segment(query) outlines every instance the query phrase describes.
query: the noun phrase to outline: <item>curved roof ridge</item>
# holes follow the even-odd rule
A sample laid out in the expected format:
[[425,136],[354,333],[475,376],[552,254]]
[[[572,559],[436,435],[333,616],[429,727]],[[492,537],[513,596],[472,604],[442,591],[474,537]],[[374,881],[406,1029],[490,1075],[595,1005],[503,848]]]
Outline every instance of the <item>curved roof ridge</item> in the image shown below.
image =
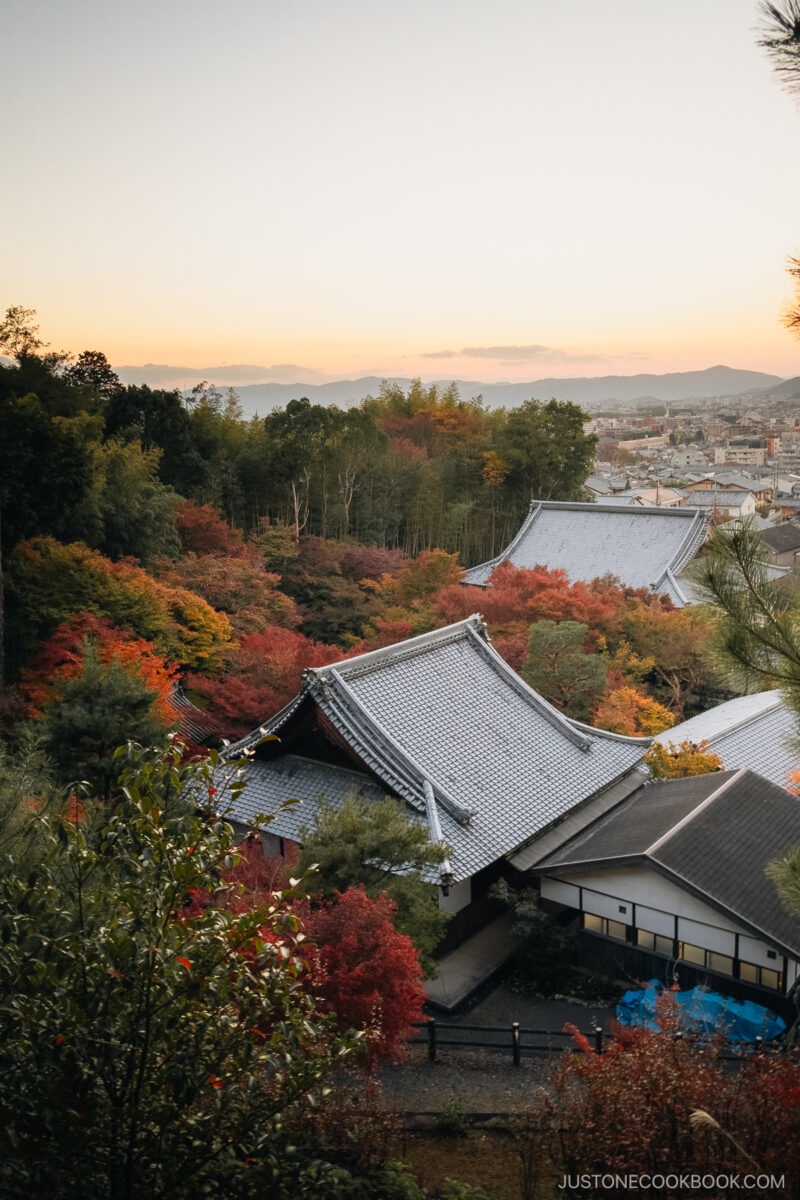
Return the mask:
[[651,735],[630,735],[618,734],[611,731],[598,728],[571,718],[565,718],[576,730],[585,730],[593,737],[612,741],[618,743],[629,744],[642,747],[643,754],[655,738]]
[[606,504],[588,501],[539,501],[538,508],[549,510],[574,511],[587,511],[617,514],[621,511],[628,515],[634,515],[638,517],[656,514],[662,516],[683,519],[687,521],[694,520],[700,510],[691,510],[687,507],[648,505],[630,505]]
[[420,812],[424,811],[424,804],[414,771],[400,753],[394,742],[381,744],[380,751],[376,748],[372,731],[356,725],[345,699],[335,693],[329,680],[318,683],[311,683],[309,690],[327,720],[334,728],[356,751],[368,769],[372,771],[399,796]]
[[468,637],[475,640],[475,647],[493,668],[515,691],[529,706],[533,708],[573,743],[585,750],[591,749],[591,739],[580,734],[566,717],[528,684],[521,676],[516,673],[495,649],[488,638],[479,639],[471,628],[468,632]]
[[671,569],[667,567],[659,579],[653,582],[652,586],[652,590],[660,595],[665,594],[670,596],[670,588],[674,594],[680,601],[682,605],[687,605],[690,601],[680,586]]
[[344,658],[332,664],[308,669],[304,672],[304,680],[323,679],[334,670],[340,675],[361,675],[377,666],[425,652],[432,647],[460,639],[465,636],[467,628],[474,628],[480,635],[485,629],[482,614],[474,613],[468,617],[443,627],[348,658]]
[[[711,513],[700,509],[690,510],[683,509],[682,511],[694,511],[694,524],[685,541],[679,548],[668,565],[667,572],[677,574],[693,558],[705,539],[712,517]],[[681,510],[665,510],[669,511],[679,511]],[[679,594],[682,589],[678,588]]]
[[371,740],[376,734],[382,745],[384,759],[388,747],[392,757],[399,760],[399,764],[412,779],[416,776],[420,782],[414,798],[417,803],[424,802],[424,780],[429,780],[442,807],[461,824],[468,824],[473,814],[455,801],[439,783],[430,779],[430,773],[422,768],[379,720],[370,713],[343,677],[335,668],[331,667],[327,678],[321,679],[314,691],[322,693],[316,697],[324,711],[333,693],[339,692],[344,703],[340,705],[340,717],[347,721],[348,732],[360,741]]

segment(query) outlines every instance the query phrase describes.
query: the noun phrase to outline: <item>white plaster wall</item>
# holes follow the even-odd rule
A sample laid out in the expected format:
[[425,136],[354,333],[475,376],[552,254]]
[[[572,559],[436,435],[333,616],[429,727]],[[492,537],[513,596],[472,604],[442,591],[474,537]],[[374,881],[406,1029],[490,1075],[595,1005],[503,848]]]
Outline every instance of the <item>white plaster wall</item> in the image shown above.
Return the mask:
[[740,958],[748,962],[775,970],[782,970],[782,957],[779,953],[777,959],[770,959],[767,955],[767,947],[751,937],[744,936],[740,938]]
[[467,879],[456,883],[449,888],[449,893],[446,897],[439,888],[439,908],[447,912],[453,914],[467,906],[471,900],[471,879]]
[[674,916],[666,911],[653,909],[641,904],[636,904],[636,925],[641,929],[668,937],[673,938],[675,925]]
[[[769,960],[766,945],[746,933],[744,927],[647,867],[622,868],[569,873],[568,879],[542,878],[541,894],[574,908],[579,908],[579,886],[582,890],[584,911],[630,924],[634,923],[631,908],[635,904],[635,923],[637,927],[673,938],[676,915],[678,919],[678,939],[724,954],[735,956],[735,934],[739,932],[739,959],[773,969],[782,970],[782,956]],[[789,986],[800,973],[800,968],[790,959],[788,974]],[[626,906],[627,913],[620,913],[620,905]]]
[[611,896],[587,889],[583,889],[583,905],[584,911],[600,916],[608,918],[627,924],[631,924],[632,907],[631,903],[622,897]]
[[679,917],[678,924],[678,938],[682,941],[706,948],[721,954],[735,956],[736,944],[736,935],[732,932],[714,927],[707,923],[699,923]]
[[548,878],[542,878],[540,893],[542,897],[577,909],[580,905],[580,890],[576,885]]
[[584,873],[570,872],[568,881],[600,893],[645,906],[654,912],[669,914],[704,923],[733,932],[745,932],[742,926],[646,866],[588,871]]

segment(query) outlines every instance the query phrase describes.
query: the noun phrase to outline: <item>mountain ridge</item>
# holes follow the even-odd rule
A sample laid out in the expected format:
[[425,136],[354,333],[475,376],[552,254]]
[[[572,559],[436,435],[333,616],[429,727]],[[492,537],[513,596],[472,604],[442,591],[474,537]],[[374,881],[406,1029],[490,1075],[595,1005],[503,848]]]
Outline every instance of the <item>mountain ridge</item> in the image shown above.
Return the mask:
[[[782,376],[744,370],[719,365],[699,371],[558,379],[550,378],[519,382],[488,383],[468,380],[455,380],[460,396],[466,400],[481,394],[489,407],[515,407],[532,398],[547,400],[554,398],[594,407],[614,401],[621,402],[643,401],[672,403],[690,399],[726,397],[765,391],[782,383]],[[304,396],[313,402],[348,407],[359,404],[367,395],[377,395],[384,378],[372,375],[353,380],[341,380],[318,384],[299,382],[289,384],[267,383],[235,386],[243,408],[247,413],[264,412],[283,406],[290,400]],[[407,388],[412,381],[411,377],[386,377],[386,381]],[[434,380],[439,386],[448,387],[453,380]],[[221,380],[219,387],[229,386]]]

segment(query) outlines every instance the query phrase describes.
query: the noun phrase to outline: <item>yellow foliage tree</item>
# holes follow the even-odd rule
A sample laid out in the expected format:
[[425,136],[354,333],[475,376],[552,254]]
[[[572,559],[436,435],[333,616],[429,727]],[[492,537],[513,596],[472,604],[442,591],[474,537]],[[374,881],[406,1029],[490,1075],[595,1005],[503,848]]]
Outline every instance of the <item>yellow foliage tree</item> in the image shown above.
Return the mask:
[[701,741],[698,745],[687,740],[677,744],[669,742],[666,746],[658,742],[653,744],[644,759],[651,778],[656,780],[681,778],[700,775],[717,771],[723,768],[719,756],[708,750],[708,741]]

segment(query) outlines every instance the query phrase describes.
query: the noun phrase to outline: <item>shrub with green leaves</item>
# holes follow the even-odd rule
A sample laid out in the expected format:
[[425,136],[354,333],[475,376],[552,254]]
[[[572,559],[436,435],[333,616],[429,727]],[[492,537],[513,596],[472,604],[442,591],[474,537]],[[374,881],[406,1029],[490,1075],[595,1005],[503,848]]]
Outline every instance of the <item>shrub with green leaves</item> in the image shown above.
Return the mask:
[[[355,1052],[357,1037],[336,1035],[303,986],[302,936],[287,893],[275,893],[267,907],[239,913],[213,905],[187,916],[183,909],[193,893],[218,887],[221,871],[235,860],[234,830],[222,819],[200,816],[186,801],[187,793],[207,799],[217,791],[217,759],[186,766],[177,754],[129,748],[123,752],[122,797],[113,808],[98,806],[91,821],[72,805],[72,818],[31,815],[39,825],[41,855],[36,865],[20,872],[10,851],[0,850],[0,1193],[9,1199],[35,1196],[179,1200],[203,1195],[292,1197],[324,1193],[325,1178],[346,1180],[348,1171],[293,1151],[283,1122],[314,1102],[327,1075]],[[93,811],[90,796],[81,810]]]

